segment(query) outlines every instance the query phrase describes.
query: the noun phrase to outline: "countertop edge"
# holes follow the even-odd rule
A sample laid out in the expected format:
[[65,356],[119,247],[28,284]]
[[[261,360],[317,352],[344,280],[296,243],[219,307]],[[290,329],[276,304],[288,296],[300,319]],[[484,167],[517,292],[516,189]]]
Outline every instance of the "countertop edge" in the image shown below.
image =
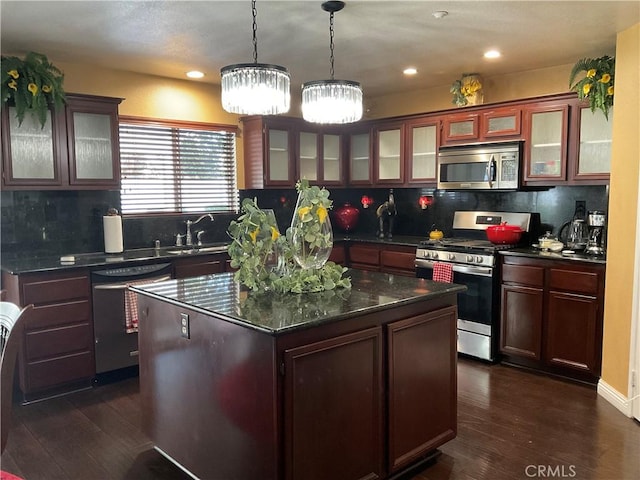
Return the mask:
[[517,248],[500,251],[499,254],[505,256],[514,256],[525,257],[544,260],[559,261],[566,261],[606,265],[606,258],[595,256],[591,256],[583,254],[571,254],[565,255],[560,253],[550,252],[545,252],[537,249],[529,248]]

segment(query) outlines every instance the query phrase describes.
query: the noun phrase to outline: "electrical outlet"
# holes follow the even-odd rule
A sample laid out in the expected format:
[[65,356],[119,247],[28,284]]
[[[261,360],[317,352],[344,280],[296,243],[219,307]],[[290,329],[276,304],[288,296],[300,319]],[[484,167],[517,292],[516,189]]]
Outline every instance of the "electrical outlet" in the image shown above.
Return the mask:
[[190,339],[190,326],[189,315],[185,313],[181,313],[180,316],[181,335],[183,338]]
[[576,200],[575,204],[574,217],[575,218],[587,219],[586,218],[586,201],[582,200]]

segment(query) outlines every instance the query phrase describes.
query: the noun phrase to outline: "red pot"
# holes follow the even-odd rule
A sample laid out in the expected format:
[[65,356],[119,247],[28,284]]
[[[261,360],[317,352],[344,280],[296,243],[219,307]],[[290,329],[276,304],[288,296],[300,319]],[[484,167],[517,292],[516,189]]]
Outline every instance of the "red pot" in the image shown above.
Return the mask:
[[514,225],[508,225],[505,221],[502,224],[489,226],[486,230],[488,240],[495,244],[518,244],[524,231],[518,226]]
[[353,230],[357,224],[359,214],[359,210],[355,207],[351,206],[349,203],[345,203],[344,205],[334,210],[333,214],[333,218],[334,222],[338,228],[347,233]]

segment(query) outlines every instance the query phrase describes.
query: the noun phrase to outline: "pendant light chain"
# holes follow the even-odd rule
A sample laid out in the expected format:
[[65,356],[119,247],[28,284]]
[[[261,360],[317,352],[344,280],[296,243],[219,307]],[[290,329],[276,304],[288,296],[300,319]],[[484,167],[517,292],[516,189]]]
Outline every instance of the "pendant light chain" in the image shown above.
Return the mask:
[[334,80],[334,13],[333,10],[330,14],[330,71],[330,76],[331,80]]
[[252,11],[253,23],[252,27],[253,41],[254,54],[253,59],[254,57],[254,63],[258,64],[257,63],[258,54],[257,51],[257,15],[256,0],[252,0]]

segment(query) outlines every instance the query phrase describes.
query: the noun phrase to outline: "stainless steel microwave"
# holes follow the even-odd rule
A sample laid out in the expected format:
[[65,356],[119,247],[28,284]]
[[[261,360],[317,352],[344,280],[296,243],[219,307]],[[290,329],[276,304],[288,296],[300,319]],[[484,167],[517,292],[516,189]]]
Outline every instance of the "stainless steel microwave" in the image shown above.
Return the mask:
[[438,169],[437,188],[457,190],[467,189],[486,190],[516,190],[519,186],[519,182],[521,155],[521,143],[512,143],[451,147],[442,147],[438,153]]

